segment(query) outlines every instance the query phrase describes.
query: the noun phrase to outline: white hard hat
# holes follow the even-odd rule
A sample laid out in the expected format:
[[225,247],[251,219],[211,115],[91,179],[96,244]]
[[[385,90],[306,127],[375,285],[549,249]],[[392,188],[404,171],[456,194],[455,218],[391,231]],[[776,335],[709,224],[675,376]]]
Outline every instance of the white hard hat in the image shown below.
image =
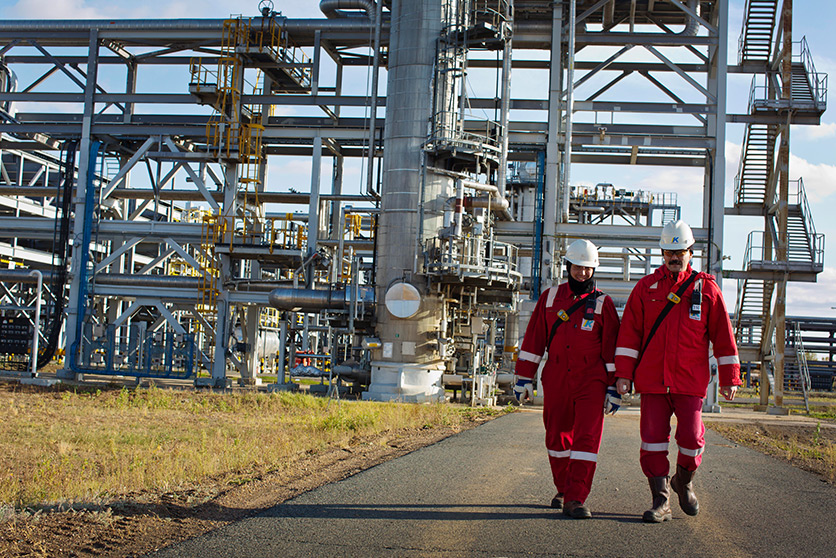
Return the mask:
[[691,229],[688,224],[681,220],[669,222],[663,227],[659,244],[662,249],[669,250],[680,250],[689,249],[695,243],[695,239]]
[[580,266],[585,267],[597,268],[599,264],[598,251],[594,244],[587,240],[579,239],[568,246],[565,257],[570,263]]

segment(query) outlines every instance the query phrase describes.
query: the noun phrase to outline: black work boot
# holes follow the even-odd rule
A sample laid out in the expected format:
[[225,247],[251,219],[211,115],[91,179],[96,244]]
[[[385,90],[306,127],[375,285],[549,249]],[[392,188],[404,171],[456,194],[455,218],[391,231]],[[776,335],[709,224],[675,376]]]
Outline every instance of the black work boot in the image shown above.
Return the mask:
[[699,510],[699,506],[697,498],[693,490],[692,481],[696,471],[689,471],[684,467],[678,464],[676,468],[676,473],[670,480],[671,487],[678,495],[679,504],[683,512],[690,516],[696,516]]
[[558,493],[551,501],[550,507],[556,510],[561,511],[563,508],[563,493]]
[[667,476],[663,477],[648,477],[649,484],[653,498],[652,503],[652,508],[644,512],[642,518],[644,522],[653,523],[659,523],[671,520],[672,515],[669,503],[670,490]]
[[576,500],[566,501],[563,508],[563,514],[574,519],[587,519],[592,517],[590,509],[582,503]]

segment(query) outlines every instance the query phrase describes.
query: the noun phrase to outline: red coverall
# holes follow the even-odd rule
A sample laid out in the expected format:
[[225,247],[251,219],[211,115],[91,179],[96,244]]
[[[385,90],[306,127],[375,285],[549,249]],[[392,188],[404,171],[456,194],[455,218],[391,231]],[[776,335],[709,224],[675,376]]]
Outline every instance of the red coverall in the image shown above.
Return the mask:
[[579,298],[574,296],[568,282],[541,294],[527,327],[515,369],[517,376],[534,379],[544,353],[548,348],[548,359],[542,370],[541,377],[544,394],[544,421],[546,432],[546,444],[554,483],[558,493],[568,501],[585,502],[590,490],[596,466],[603,428],[603,415],[606,387],[614,382],[614,356],[619,320],[612,298],[604,294],[599,294],[594,307],[594,322],[583,327],[586,306],[582,305],[571,314],[568,321],[559,326],[550,346],[546,347],[553,324],[560,319],[557,311],[569,309]]
[[[633,381],[635,391],[641,394],[641,412],[640,431],[642,440],[640,458],[642,469],[647,477],[667,476],[669,471],[668,448],[670,437],[670,419],[674,413],[677,418],[676,439],[679,449],[677,463],[692,472],[700,465],[704,448],[704,426],[701,419],[702,402],[710,379],[709,343],[713,344],[713,352],[717,361],[720,386],[740,385],[740,365],[732,328],[721,291],[710,274],[700,273],[663,320],[641,356],[640,352],[658,316],[667,303],[668,293],[675,293],[691,273],[690,264],[684,272],[674,274],[663,265],[653,273],[641,279],[632,291],[624,311],[615,356],[616,376]],[[691,296],[696,287],[702,295],[696,299]],[[699,311],[694,313],[692,305],[698,303]]]

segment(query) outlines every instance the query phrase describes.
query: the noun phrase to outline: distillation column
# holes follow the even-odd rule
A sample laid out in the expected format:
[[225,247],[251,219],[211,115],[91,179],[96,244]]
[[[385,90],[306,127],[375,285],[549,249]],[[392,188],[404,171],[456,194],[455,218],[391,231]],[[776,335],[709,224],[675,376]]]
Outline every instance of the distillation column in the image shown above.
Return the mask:
[[[440,35],[448,2],[432,0],[395,0],[392,5],[390,38],[385,139],[386,147],[383,160],[381,216],[378,234],[380,242],[376,265],[378,311],[376,329],[382,345],[373,356],[370,387],[364,398],[375,400],[429,401],[442,400],[444,396],[441,380],[444,364],[439,354],[436,338],[442,315],[441,300],[427,290],[428,281],[422,273],[423,261],[422,241],[435,236],[443,223],[444,204],[455,193],[453,179],[433,172],[434,162],[423,150],[434,111],[433,87],[437,40]],[[444,77],[439,77],[436,88],[446,88]]]

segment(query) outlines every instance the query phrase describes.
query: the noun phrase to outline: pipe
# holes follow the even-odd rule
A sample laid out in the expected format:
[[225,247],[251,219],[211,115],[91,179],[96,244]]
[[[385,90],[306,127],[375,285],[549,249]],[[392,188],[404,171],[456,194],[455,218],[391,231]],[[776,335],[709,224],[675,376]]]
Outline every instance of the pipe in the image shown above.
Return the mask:
[[43,274],[37,270],[31,270],[30,275],[36,278],[37,286],[34,322],[34,329],[30,360],[31,364],[31,377],[37,377],[37,367],[39,348],[40,324],[41,298],[42,290]]
[[565,107],[565,114],[563,176],[563,185],[560,223],[568,223],[569,217],[569,200],[571,167],[574,90],[573,92],[576,39],[576,0],[570,0],[569,24],[567,75],[567,83]]
[[376,3],[372,0],[321,0],[319,8],[326,17],[330,19],[340,18],[363,17],[359,14],[343,11],[348,9],[363,10],[367,13],[365,15],[374,23],[375,21]]
[[[132,32],[143,31],[152,34],[159,31],[176,32],[204,32],[216,34],[220,41],[226,19],[178,19],[174,20],[148,19],[146,20],[10,20],[0,21],[0,33],[17,35],[28,32],[66,32],[73,33],[73,40],[78,33],[78,45],[87,45],[89,41],[89,30],[95,29],[107,32]],[[298,19],[276,18],[282,20],[282,28],[288,32],[299,46],[311,46],[315,32],[353,34],[367,34],[372,30],[373,20],[361,17],[348,17],[335,19],[316,19],[310,18]],[[389,32],[389,22],[381,22],[381,30],[387,37]],[[253,27],[258,26],[260,18],[253,18]],[[66,42],[62,37],[62,45]]]
[[203,279],[199,277],[192,277],[149,275],[117,274],[96,274],[94,278],[95,283],[100,285],[123,286],[152,287],[150,288],[179,288],[196,290],[200,289],[203,283]]
[[[36,283],[37,279],[33,274],[32,276],[33,271],[25,270],[4,269],[0,269],[0,282],[19,283]],[[42,279],[51,282],[54,274],[50,271],[41,271]]]
[[[685,28],[679,34],[679,35],[692,37],[697,35],[700,25],[698,20],[688,14],[688,21]],[[697,0],[687,0],[687,7],[692,10],[698,15],[700,15],[700,2]]]
[[455,238],[460,238],[462,234],[462,227],[464,207],[464,185],[462,180],[456,180],[456,191],[454,215],[454,225],[455,223],[454,234]]
[[[327,309],[346,309],[350,304],[350,291],[330,289],[325,290],[284,288],[279,288],[271,291],[268,298],[271,306],[279,310],[296,311],[315,311]],[[369,288],[358,289],[358,298],[367,304],[374,303],[373,290]]]
[[489,208],[493,211],[500,213],[509,211],[509,201],[503,198],[498,199],[487,196],[478,196],[476,197],[468,197],[464,199],[464,206],[470,208]]

